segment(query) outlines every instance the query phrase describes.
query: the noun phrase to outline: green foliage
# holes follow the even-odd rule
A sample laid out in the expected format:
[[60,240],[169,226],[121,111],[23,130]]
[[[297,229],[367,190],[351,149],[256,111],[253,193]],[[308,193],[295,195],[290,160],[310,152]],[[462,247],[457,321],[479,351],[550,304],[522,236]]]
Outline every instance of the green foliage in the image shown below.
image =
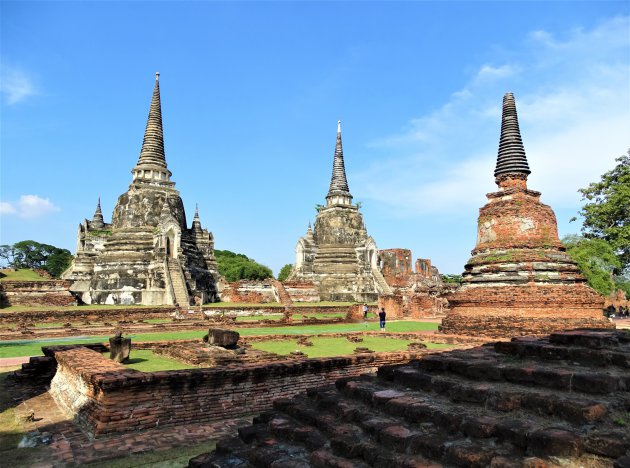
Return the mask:
[[628,271],[630,267],[630,149],[627,154],[615,159],[618,163],[616,167],[601,176],[601,181],[592,183],[586,188],[578,190],[582,195],[582,199],[587,201],[579,213],[584,218],[582,230],[585,237],[595,239],[602,239],[610,243],[620,262],[615,268],[615,273],[619,274],[623,270]]
[[289,276],[292,270],[293,266],[292,264],[285,264],[280,271],[278,275],[278,280],[282,282],[286,280]]
[[441,274],[442,281],[445,283],[450,283],[461,284],[462,282],[462,275],[456,274]]
[[569,235],[562,239],[567,249],[567,252],[576,263],[586,278],[590,286],[602,295],[609,295],[616,287],[613,277],[613,271],[618,270],[621,264],[610,243],[602,239],[592,238],[587,238],[576,235]]
[[0,246],[0,257],[7,266],[18,269],[42,269],[47,271],[54,277],[59,277],[64,270],[68,268],[72,260],[72,256],[70,251],[46,244],[42,244],[32,240],[26,240],[10,245],[4,245]]
[[219,273],[229,282],[237,281],[243,279],[256,280],[260,280],[273,277],[272,271],[267,267],[258,263],[244,255],[225,250],[215,250],[215,256],[217,261]]

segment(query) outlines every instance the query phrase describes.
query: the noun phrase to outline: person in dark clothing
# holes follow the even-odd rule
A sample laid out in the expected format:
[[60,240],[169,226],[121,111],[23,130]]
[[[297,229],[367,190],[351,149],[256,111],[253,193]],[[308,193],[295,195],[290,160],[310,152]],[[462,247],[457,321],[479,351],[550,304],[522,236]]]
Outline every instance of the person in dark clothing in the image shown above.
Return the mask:
[[386,313],[384,308],[381,308],[380,312],[378,313],[380,325],[380,331],[384,331],[385,330],[386,322]]
[[368,316],[368,308],[367,304],[364,304],[363,307],[363,320],[367,320]]

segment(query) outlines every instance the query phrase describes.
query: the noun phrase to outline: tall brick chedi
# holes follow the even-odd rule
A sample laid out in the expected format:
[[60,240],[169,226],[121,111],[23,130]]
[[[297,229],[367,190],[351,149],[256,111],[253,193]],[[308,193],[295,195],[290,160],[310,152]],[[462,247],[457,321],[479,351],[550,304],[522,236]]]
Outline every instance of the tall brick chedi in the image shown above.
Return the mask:
[[195,302],[215,301],[218,275],[214,255],[214,240],[211,232],[201,227],[198,211],[194,216],[192,227],[188,229],[183,203],[166,163],[163,134],[159,78],[157,74],[142,146],[137,164],[132,170],[132,181],[128,190],[118,198],[110,223],[104,222],[99,199],[94,217],[79,224],[76,253],[72,266],[63,277],[74,281],[70,289],[86,303],[129,304],[177,304],[185,306]]
[[332,177],[326,199],[326,205],[319,209],[313,230],[309,224],[306,235],[298,240],[296,248],[296,262],[289,278],[292,281],[309,281],[315,284],[321,300],[344,301],[375,301],[380,293],[392,294],[378,267],[378,249],[372,237],[368,236],[363,218],[358,206],[353,204],[346,176],[341,134],[341,123],[338,122],[337,137],[333,161]]
[[550,333],[557,330],[584,327],[607,328],[613,326],[603,318],[602,311],[604,299],[588,286],[575,263],[566,252],[558,237],[557,223],[553,209],[539,201],[540,193],[527,188],[527,179],[530,171],[520,133],[513,93],[507,93],[504,97],[500,143],[494,176],[499,191],[487,194],[488,203],[479,210],[477,243],[463,273],[463,285],[458,292],[449,297],[451,311],[443,321],[442,331],[449,333],[501,336]]

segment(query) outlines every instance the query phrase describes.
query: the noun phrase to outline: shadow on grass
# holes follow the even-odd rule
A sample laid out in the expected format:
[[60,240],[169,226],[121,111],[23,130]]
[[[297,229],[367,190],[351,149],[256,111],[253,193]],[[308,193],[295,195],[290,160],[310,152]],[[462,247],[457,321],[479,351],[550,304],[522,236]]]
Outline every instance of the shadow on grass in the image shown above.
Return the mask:
[[127,365],[132,364],[136,364],[149,361],[147,360],[149,359],[141,358],[129,358],[128,360],[123,363],[123,364]]

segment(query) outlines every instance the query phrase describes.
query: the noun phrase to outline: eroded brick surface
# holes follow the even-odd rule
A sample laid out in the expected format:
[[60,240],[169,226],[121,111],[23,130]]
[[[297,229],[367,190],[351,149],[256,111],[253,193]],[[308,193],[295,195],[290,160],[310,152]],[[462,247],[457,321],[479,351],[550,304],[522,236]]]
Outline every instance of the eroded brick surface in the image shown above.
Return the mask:
[[[550,338],[522,339],[426,356],[409,364],[384,367],[378,374],[338,380],[335,385],[312,388],[307,393],[276,402],[273,416],[255,419],[255,425],[241,431],[241,439],[227,439],[225,447],[237,447],[196,457],[189,466],[230,467],[237,457],[256,467],[274,466],[275,460],[286,460],[286,453],[296,453],[296,460],[305,460],[312,466],[442,466],[487,467],[622,466],[630,455],[630,434],[620,425],[630,406],[630,388],[626,380],[628,370],[623,363],[607,362],[573,361],[570,356],[586,356],[589,351],[630,353],[630,335],[624,332],[602,330],[559,333]],[[598,388],[596,401],[592,396],[594,389],[575,389],[572,382],[577,375],[599,376],[595,381],[616,382]],[[269,455],[263,460],[255,456],[271,438],[283,452]],[[312,447],[295,434],[312,434],[318,443]],[[564,349],[564,353],[547,354],[550,346]]]

